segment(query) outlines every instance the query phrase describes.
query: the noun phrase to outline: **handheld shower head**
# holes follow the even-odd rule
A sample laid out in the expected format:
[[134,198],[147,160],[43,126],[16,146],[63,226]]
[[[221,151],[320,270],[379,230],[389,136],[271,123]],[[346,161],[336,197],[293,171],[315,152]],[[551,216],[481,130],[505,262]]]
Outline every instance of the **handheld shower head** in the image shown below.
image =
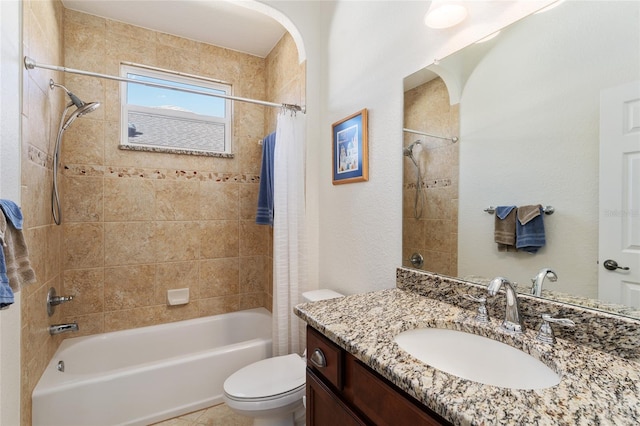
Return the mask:
[[[88,104],[84,102],[71,92],[64,86],[60,84],[56,83],[50,78],[49,85],[52,90],[56,87],[62,88],[69,97],[71,101],[67,107],[67,108],[73,105],[77,108],[69,117],[62,126],[62,130],[66,130],[76,118],[80,117],[95,110],[100,106],[100,102],[92,102]],[[63,115],[62,120],[64,117],[64,113]],[[66,108],[65,111],[66,114]]]
[[[52,204],[52,215],[57,226],[61,224],[61,208],[59,196],[57,179],[62,137],[65,130],[78,118],[95,110],[100,106],[100,102],[85,103],[72,93],[64,86],[56,83],[55,83],[51,78],[49,84],[51,91],[56,87],[63,89],[71,101],[65,107],[60,118],[60,123],[54,151],[53,169]],[[72,106],[77,107],[65,121],[67,113]]]
[[100,106],[100,102],[89,102],[91,103],[84,104],[76,109],[69,117],[62,126],[62,130],[66,130],[73,122],[77,118],[89,113],[95,110]]

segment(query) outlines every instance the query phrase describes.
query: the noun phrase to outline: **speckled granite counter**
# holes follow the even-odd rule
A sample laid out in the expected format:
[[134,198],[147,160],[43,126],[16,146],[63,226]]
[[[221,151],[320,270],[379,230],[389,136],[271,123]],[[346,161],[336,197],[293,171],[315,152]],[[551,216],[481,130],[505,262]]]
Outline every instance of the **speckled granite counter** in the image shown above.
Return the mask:
[[[523,335],[515,336],[500,331],[499,326],[502,318],[492,318],[489,324],[476,323],[475,312],[424,296],[412,291],[398,288],[299,305],[295,309],[296,314],[331,340],[446,419],[457,425],[491,425],[495,424],[516,425],[637,425],[640,421],[640,365],[633,361],[560,339],[552,346],[535,341],[536,330],[528,329]],[[435,327],[462,330],[488,336],[530,353],[562,376],[561,384],[542,390],[514,390],[485,385],[465,380],[433,368],[419,361],[399,348],[393,339],[399,332],[420,327]]]

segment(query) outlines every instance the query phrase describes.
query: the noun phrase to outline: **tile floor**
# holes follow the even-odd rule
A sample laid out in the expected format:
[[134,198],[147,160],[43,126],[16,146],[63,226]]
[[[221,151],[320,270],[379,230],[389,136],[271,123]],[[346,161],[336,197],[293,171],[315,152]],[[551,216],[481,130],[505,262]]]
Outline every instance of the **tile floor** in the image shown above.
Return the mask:
[[152,426],[252,426],[252,419],[248,417],[238,415],[234,413],[224,404],[220,404],[209,408],[164,421],[159,423],[156,423]]

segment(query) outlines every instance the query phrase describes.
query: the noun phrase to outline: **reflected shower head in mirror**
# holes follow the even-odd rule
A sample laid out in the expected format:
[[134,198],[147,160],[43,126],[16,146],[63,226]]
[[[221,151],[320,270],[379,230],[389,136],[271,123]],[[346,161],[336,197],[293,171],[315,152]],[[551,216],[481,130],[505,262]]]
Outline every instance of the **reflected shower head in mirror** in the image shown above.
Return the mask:
[[[70,99],[70,101],[65,107],[61,116],[59,128],[54,150],[53,167],[52,205],[52,216],[56,225],[61,225],[61,206],[58,192],[57,173],[60,160],[60,152],[62,136],[64,132],[77,118],[87,114],[95,110],[100,106],[100,102],[85,103],[76,96],[65,87],[50,80],[49,85],[51,90],[57,87],[62,88]],[[65,121],[68,110],[73,106],[77,107]]]
[[423,141],[419,140],[417,140],[412,143],[403,149],[403,154],[404,156],[408,156],[412,161],[417,168],[418,166],[417,162],[413,154],[413,151],[416,145],[421,145]]
[[418,145],[422,145],[422,140],[416,140],[403,149],[403,155],[409,157],[415,166],[417,171],[416,182],[415,188],[416,188],[414,204],[414,215],[415,219],[421,218],[425,201],[425,195],[423,190],[422,175],[419,165],[414,156],[413,152],[417,144]]
[[422,144],[422,140],[418,139],[410,144],[406,147],[404,149],[404,155],[407,156],[412,156],[412,152],[415,145],[420,144]]

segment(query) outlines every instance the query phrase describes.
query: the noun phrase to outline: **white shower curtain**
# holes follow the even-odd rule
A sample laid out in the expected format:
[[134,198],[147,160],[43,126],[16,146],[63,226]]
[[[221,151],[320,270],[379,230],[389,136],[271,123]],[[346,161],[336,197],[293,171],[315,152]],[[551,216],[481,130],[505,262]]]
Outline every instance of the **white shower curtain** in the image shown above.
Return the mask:
[[304,324],[293,312],[293,307],[301,302],[300,296],[307,286],[307,270],[305,224],[305,125],[304,114],[284,110],[278,114],[274,158],[274,190],[273,261],[274,265],[273,278],[273,356],[295,353],[302,354],[304,338]]

